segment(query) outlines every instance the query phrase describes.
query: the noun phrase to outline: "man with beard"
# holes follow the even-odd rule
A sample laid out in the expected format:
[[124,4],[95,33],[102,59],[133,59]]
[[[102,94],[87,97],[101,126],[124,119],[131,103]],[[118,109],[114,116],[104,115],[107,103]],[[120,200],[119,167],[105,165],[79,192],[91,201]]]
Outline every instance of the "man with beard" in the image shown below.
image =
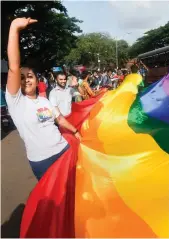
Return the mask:
[[63,116],[69,116],[67,115],[71,114],[72,102],[72,88],[66,86],[67,80],[66,74],[63,72],[57,72],[55,76],[56,83],[56,87],[50,92],[49,96],[49,100],[54,107],[57,107]]

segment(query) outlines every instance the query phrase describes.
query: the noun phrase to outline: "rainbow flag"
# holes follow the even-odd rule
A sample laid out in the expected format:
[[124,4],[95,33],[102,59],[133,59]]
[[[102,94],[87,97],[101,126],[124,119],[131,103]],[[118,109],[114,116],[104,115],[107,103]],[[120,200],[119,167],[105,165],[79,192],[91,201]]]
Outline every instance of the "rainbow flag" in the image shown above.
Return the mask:
[[[142,92],[138,94],[138,87],[143,79],[137,74],[130,74],[125,80],[121,86],[116,90],[105,93],[102,97],[91,104],[89,111],[87,105],[90,101],[86,102],[85,113],[85,118],[81,122],[81,132],[83,139],[79,145],[70,135],[65,135],[72,147],[57,161],[51,166],[32,192],[28,200],[24,213],[21,226],[21,237],[51,237],[56,238],[60,237],[95,238],[169,238],[169,132],[169,75],[168,75]],[[82,108],[79,117],[83,117]]]

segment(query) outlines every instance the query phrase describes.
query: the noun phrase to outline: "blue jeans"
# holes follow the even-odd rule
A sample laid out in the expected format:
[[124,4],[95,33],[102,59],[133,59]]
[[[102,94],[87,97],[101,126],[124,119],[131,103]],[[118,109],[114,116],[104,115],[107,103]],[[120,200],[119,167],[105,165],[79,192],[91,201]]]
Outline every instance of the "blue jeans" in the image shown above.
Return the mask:
[[33,172],[37,179],[40,180],[41,178],[50,166],[58,159],[59,159],[62,154],[70,147],[69,144],[61,151],[61,152],[46,159],[41,161],[36,162],[30,161],[29,161]]

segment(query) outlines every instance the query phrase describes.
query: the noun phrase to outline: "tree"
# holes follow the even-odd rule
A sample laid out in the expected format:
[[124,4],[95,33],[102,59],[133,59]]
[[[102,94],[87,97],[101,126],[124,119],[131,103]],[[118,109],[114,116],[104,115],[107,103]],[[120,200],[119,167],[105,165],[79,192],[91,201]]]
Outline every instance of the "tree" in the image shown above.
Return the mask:
[[68,54],[71,48],[75,46],[76,38],[75,33],[81,33],[80,27],[76,24],[82,22],[74,18],[70,18],[67,13],[67,11],[60,1],[19,1],[13,1],[9,2],[4,0],[2,3],[2,34],[3,38],[2,43],[2,54],[5,59],[6,57],[6,52],[8,33],[10,24],[13,19],[17,17],[31,17],[37,19],[38,23],[31,25],[25,30],[22,31],[21,36],[21,57],[22,61],[31,64],[36,67],[38,66],[42,69],[48,69],[57,64],[62,64],[63,62],[64,56]]
[[136,57],[140,54],[163,47],[167,45],[169,45],[169,21],[167,24],[156,29],[146,32],[143,37],[139,38],[131,47],[129,53],[131,57]]
[[[80,36],[79,37],[76,43],[76,48],[73,48],[68,56],[65,57],[65,59],[66,63],[70,65],[71,64],[75,65],[76,64],[82,64],[92,68],[98,68],[98,60],[99,58],[101,62],[100,64],[101,68],[103,68],[110,65],[111,64],[115,64],[116,60],[116,45],[115,40],[111,38],[108,34],[98,33],[91,33],[89,34],[84,34]],[[118,48],[120,63],[121,65],[128,57],[128,43],[123,40],[119,41],[118,42]]]
[[117,42],[118,48],[118,56],[119,66],[121,67],[125,67],[126,63],[127,62],[129,58],[129,53],[128,55],[129,51],[129,47],[128,43],[124,40],[120,40]]

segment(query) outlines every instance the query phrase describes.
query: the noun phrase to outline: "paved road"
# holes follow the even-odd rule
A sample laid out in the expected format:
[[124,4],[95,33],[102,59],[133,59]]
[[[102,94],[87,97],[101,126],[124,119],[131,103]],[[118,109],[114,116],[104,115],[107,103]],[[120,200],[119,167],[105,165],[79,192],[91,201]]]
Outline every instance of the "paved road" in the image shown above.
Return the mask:
[[10,132],[6,137],[2,136],[1,145],[1,225],[1,237],[10,238],[15,237],[19,237],[19,228],[22,214],[25,204],[30,192],[36,184],[36,180],[32,172],[25,154],[25,151],[23,143],[19,136],[18,132],[15,130]]

